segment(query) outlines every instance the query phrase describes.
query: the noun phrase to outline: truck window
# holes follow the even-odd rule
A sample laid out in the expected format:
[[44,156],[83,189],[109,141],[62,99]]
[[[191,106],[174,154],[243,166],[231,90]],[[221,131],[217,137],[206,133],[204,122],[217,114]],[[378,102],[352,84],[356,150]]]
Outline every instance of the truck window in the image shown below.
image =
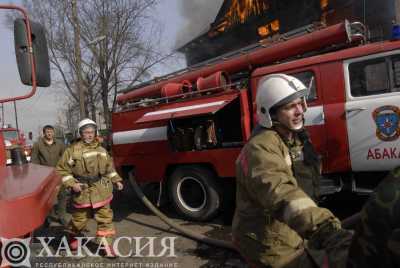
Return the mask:
[[312,101],[317,99],[316,87],[315,76],[313,72],[311,71],[307,71],[298,73],[294,74],[290,74],[297,78],[304,83],[305,86],[309,88],[309,92],[307,96],[307,101]]
[[3,133],[4,139],[9,140],[14,140],[18,138],[18,134],[17,131],[4,131]]
[[[355,97],[382,94],[391,92],[396,91],[391,85],[390,71],[388,67],[391,65],[387,64],[392,61],[390,57],[382,57],[384,58],[373,59],[352,63],[349,66],[349,70],[351,90],[351,95]],[[396,71],[400,72],[399,66],[397,66],[398,70]],[[396,64],[399,65],[400,62]]]
[[396,89],[396,91],[400,91],[400,56],[393,56],[392,59],[392,69],[394,82],[394,86]]

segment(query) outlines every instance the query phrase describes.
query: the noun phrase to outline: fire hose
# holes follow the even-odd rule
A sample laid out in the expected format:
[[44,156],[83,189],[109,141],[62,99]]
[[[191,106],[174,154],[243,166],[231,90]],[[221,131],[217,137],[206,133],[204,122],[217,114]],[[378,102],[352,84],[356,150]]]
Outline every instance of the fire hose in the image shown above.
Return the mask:
[[135,192],[144,205],[164,222],[171,227],[181,233],[186,237],[201,242],[211,245],[227,249],[237,251],[233,244],[230,242],[225,241],[211,238],[201,234],[192,231],[188,229],[181,226],[170,219],[153,205],[144,194],[138,185],[134,177],[130,171],[129,173],[129,180]]
[[[130,171],[129,173],[129,180],[135,192],[144,205],[157,216],[165,223],[174,229],[178,231],[188,238],[211,245],[235,251],[237,251],[234,245],[230,242],[225,241],[211,238],[201,234],[192,231],[188,229],[181,226],[170,219],[153,205],[144,194],[138,185],[134,177]],[[355,227],[360,218],[360,213],[356,213],[342,221],[342,227],[347,229],[351,229]]]

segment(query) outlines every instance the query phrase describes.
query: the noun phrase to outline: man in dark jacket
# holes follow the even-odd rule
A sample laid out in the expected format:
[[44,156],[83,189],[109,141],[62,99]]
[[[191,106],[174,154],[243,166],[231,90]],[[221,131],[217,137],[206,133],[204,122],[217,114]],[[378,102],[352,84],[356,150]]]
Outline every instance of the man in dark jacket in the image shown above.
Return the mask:
[[[63,154],[65,147],[63,143],[55,139],[55,134],[54,127],[50,125],[43,126],[43,136],[33,145],[31,159],[32,163],[42,165],[54,167],[58,164],[57,163]],[[66,216],[67,212],[66,211],[69,196],[67,191],[64,186],[60,186],[57,201],[56,212],[60,222],[64,225],[67,223]]]
[[65,149],[64,143],[57,141],[54,137],[55,132],[54,131],[54,127],[50,125],[43,126],[43,137],[39,138],[39,140],[33,145],[31,159],[32,163],[42,165],[48,166],[55,167],[58,161],[62,155]]

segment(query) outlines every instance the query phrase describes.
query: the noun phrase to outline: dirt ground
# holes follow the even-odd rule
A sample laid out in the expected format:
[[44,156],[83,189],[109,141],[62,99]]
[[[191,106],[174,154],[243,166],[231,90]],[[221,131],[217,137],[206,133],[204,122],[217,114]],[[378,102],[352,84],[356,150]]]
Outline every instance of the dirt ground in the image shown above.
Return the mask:
[[[112,205],[114,212],[114,220],[117,232],[116,237],[144,237],[140,245],[145,247],[138,256],[128,257],[121,257],[114,259],[108,259],[101,257],[73,257],[69,256],[59,257],[36,257],[42,248],[37,240],[31,246],[31,256],[30,260],[32,267],[101,267],[177,267],[181,268],[192,267],[248,267],[238,253],[229,250],[207,245],[184,237],[172,229],[155,216],[134,197],[125,193],[118,193],[115,197]],[[229,212],[223,214],[209,223],[196,223],[183,220],[172,211],[168,206],[163,206],[162,211],[175,221],[186,228],[213,238],[231,241],[231,233],[230,220],[233,213]],[[334,212],[342,218],[350,215],[359,209],[363,201],[351,202],[352,207],[347,206],[351,197],[344,195],[329,199],[323,204],[329,208],[333,208]],[[53,222],[49,227],[40,229],[35,233],[35,237],[46,236],[52,236],[56,237],[51,245],[55,252],[64,234],[62,226]],[[171,250],[162,256],[151,256],[150,248],[144,245],[149,237],[154,237],[154,255],[160,255],[163,248],[160,240],[165,239],[170,242],[174,240],[173,247],[175,256],[168,256]],[[121,254],[127,255],[132,248],[133,256],[137,250],[135,242],[130,243],[124,238],[118,245]],[[96,226],[94,220],[90,220],[84,235],[91,237],[95,237]],[[97,250],[97,245],[93,244],[93,251]]]

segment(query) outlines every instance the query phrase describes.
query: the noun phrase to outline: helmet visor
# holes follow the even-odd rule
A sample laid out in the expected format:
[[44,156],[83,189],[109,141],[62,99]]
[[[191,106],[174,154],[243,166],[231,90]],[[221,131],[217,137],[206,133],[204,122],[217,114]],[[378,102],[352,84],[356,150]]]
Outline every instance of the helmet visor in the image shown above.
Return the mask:
[[95,126],[97,125],[92,124],[88,124],[83,126],[78,130],[81,132],[85,130],[90,128],[94,130],[95,132],[97,127]]
[[296,100],[296,99],[305,97],[307,95],[308,91],[307,89],[302,89],[298,91],[297,91],[294,93],[281,100],[274,105],[273,108],[279,107],[280,106],[285,105],[291,102],[292,101]]

